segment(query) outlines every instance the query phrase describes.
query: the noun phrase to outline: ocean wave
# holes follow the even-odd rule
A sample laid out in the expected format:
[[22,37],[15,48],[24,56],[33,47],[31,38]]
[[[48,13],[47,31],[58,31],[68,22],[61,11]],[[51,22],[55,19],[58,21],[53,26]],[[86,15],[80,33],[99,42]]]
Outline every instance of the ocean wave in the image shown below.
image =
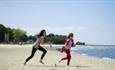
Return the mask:
[[103,60],[110,60],[115,61],[115,59],[107,57],[100,58]]
[[80,55],[89,56],[87,54],[83,54],[83,53]]
[[91,49],[104,50],[111,49],[115,49],[115,47],[109,46],[77,46],[73,48],[73,50],[76,49],[80,49],[78,50],[83,49]]

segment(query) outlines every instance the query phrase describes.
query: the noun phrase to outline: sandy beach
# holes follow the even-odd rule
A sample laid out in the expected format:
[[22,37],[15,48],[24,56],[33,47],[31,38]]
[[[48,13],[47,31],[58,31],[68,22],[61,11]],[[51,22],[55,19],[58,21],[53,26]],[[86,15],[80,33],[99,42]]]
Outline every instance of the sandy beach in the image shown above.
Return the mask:
[[66,61],[61,61],[63,62],[59,63],[58,62],[60,59],[61,58],[65,55],[63,52],[63,54],[58,51],[54,50],[54,48],[48,48],[48,46],[45,46],[45,47],[47,50],[48,51],[46,56],[45,56],[44,60],[43,60],[45,64],[43,64],[39,63],[39,60],[42,52],[38,51],[36,53],[34,57],[28,62],[26,66],[23,65],[23,63],[28,56],[30,55],[31,51],[31,45],[0,45],[0,70],[115,70],[115,60],[106,59],[102,59],[96,58],[89,56],[77,54],[72,54],[72,58],[71,61],[70,66],[68,66],[66,65]]

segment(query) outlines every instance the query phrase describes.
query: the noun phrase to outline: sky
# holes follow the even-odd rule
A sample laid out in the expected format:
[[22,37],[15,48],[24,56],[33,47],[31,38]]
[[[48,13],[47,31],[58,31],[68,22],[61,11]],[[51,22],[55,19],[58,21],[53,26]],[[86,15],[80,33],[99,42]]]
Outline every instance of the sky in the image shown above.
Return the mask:
[[107,45],[115,45],[115,0],[0,0],[0,24],[2,24],[6,26],[6,27],[15,28],[19,28],[26,31],[28,35],[34,35],[38,33],[39,33],[40,30],[45,29],[46,29],[48,35],[50,33],[58,34],[67,35],[70,33],[74,33],[74,37],[75,41],[79,41],[84,42],[87,44],[97,44],[102,45],[100,44]]

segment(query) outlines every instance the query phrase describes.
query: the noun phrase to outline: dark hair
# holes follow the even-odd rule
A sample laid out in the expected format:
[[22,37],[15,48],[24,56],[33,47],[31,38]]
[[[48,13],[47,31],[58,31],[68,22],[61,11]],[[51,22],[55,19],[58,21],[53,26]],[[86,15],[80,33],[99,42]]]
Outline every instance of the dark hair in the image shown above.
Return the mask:
[[44,29],[43,30],[39,31],[41,32],[36,36],[39,37],[43,36],[43,33],[47,31]]
[[75,34],[71,33],[67,36],[68,40],[69,38],[75,36],[73,35]]

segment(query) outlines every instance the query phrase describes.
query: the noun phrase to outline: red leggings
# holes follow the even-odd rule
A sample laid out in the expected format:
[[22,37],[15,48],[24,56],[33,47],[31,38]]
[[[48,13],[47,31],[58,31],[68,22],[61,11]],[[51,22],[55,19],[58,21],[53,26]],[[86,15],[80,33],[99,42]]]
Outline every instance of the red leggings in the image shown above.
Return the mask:
[[66,50],[65,48],[66,57],[61,59],[62,60],[67,60],[67,65],[69,65],[71,58],[70,49]]

